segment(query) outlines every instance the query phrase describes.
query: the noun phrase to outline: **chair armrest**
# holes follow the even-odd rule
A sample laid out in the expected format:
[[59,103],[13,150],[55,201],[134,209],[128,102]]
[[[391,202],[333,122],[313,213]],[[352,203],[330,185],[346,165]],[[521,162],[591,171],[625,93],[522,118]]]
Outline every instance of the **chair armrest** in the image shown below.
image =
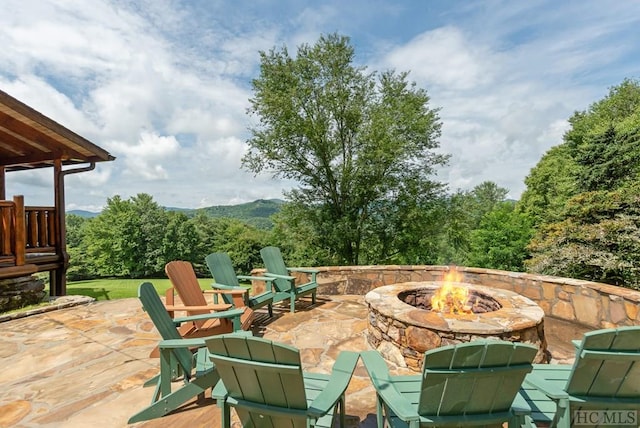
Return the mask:
[[270,277],[258,276],[254,276],[238,275],[237,277],[238,279],[247,280],[252,280],[268,282],[273,282],[275,278]]
[[244,288],[238,287],[235,287],[231,288],[218,288],[206,291],[209,293],[216,294],[220,294],[241,295],[246,294],[248,290]]
[[[214,302],[218,303],[219,295],[231,296],[231,300],[234,307],[250,306],[249,301],[249,289],[239,286],[233,286],[215,282],[210,285],[213,289],[214,295]],[[227,296],[225,299],[227,302],[229,299]]]
[[204,306],[189,306],[167,305],[165,306],[168,311],[199,311],[203,310],[216,311],[223,311],[228,309],[233,306],[229,304],[211,304]]
[[229,318],[240,317],[244,312],[244,308],[239,309],[233,309],[219,312],[215,312],[207,314],[196,315],[176,318],[172,321],[175,323],[180,323],[194,321],[198,321],[218,318]]
[[233,286],[225,284],[218,282],[213,282],[211,285],[212,288],[214,293],[217,293],[218,291],[235,290],[247,291],[247,288],[238,286]]
[[420,416],[417,412],[417,409],[403,396],[397,392],[396,388],[392,384],[390,375],[385,361],[377,351],[362,351],[360,355],[366,368],[372,383],[375,388],[377,393],[384,402],[398,417],[407,422],[420,420]]
[[206,346],[204,338],[193,338],[191,339],[173,339],[161,340],[158,345],[159,348],[177,349],[182,348],[198,348]]
[[524,380],[525,384],[532,386],[549,397],[550,398],[558,400],[564,399],[568,399],[569,397],[568,393],[561,389],[556,387],[541,377],[536,375],[535,373],[528,373]]
[[[214,335],[212,336],[203,337],[197,338],[183,339],[171,339],[161,340],[159,343],[159,348],[170,348],[174,349],[181,348],[200,348],[206,346],[206,340],[218,335]],[[230,333],[230,334],[251,335],[251,332],[241,331],[239,332]]]
[[342,351],[338,356],[334,364],[329,382],[318,396],[310,404],[308,408],[308,414],[316,417],[320,417],[328,412],[335,404],[345,392],[356,366],[359,357],[359,353],[350,351]]
[[316,282],[316,278],[318,273],[319,273],[319,270],[308,268],[287,268],[289,272],[299,272],[306,273],[310,275],[311,275],[311,282]]
[[281,275],[268,272],[265,272],[265,275],[276,279],[285,279],[291,281],[295,281],[295,277],[287,275]]

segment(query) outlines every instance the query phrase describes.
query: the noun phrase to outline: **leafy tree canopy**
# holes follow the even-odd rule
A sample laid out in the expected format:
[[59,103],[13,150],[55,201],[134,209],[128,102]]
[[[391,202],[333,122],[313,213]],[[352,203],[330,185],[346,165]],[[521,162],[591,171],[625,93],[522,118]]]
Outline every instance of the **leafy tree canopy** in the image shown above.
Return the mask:
[[570,119],[571,129],[564,135],[565,143],[549,152],[527,178],[528,189],[523,196],[521,208],[535,218],[539,228],[530,246],[533,255],[527,266],[533,271],[593,280],[635,288],[639,287],[638,260],[640,253],[638,203],[640,167],[640,82],[628,79],[612,89],[604,99],[592,104],[587,111],[575,113]]
[[525,179],[526,188],[517,204],[517,210],[523,212],[530,216],[536,225],[551,223],[560,219],[560,215],[567,201],[577,193],[576,177],[578,166],[571,155],[568,145],[562,144],[550,149],[541,159]]
[[529,246],[534,257],[526,262],[529,269],[535,272],[591,280],[640,289],[640,186],[636,183],[632,185],[611,191],[599,191],[582,193],[571,199],[567,205],[563,220],[546,226],[540,230]]
[[527,215],[515,210],[513,202],[502,202],[484,215],[477,229],[472,230],[470,236],[470,249],[469,264],[473,266],[513,271],[524,271],[524,262],[529,257],[527,246],[533,234],[533,230],[530,219]]
[[253,172],[270,171],[276,176],[294,180],[300,185],[286,195],[288,199],[316,235],[313,241],[322,247],[335,249],[338,262],[358,264],[364,254],[367,262],[377,262],[396,252],[395,237],[402,235],[407,213],[429,203],[442,189],[442,185],[432,180],[434,166],[446,163],[447,157],[436,153],[441,125],[436,109],[428,108],[429,98],[426,91],[409,82],[407,72],[367,73],[365,69],[354,65],[354,50],[347,37],[334,34],[320,37],[315,45],[300,45],[295,57],[290,56],[286,47],[260,53],[260,76],[254,80],[250,112],[258,118],[258,123],[250,129],[249,149],[242,164]]

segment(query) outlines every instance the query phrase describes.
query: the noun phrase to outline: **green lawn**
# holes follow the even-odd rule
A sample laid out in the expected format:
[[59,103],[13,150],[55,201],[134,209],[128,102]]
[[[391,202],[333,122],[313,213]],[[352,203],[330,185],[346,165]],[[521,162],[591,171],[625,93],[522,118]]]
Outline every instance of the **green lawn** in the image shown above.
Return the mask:
[[[99,300],[110,300],[126,298],[137,297],[138,286],[143,282],[147,281],[152,283],[160,295],[164,295],[165,291],[172,286],[168,278],[162,278],[160,279],[148,279],[144,280],[138,279],[102,279],[82,281],[67,282],[67,295],[80,295],[89,296]],[[200,286],[204,290],[209,289],[212,279],[208,278],[199,279]]]
[[[67,282],[67,295],[80,295],[92,297],[98,300],[112,300],[126,298],[137,298],[137,291],[140,283],[147,281],[152,283],[156,289],[159,295],[164,296],[165,291],[172,286],[168,278],[162,278],[160,279],[102,279],[82,281]],[[45,302],[1,313],[4,314],[9,314],[17,312],[22,312],[35,309],[41,306],[48,306],[50,302]],[[209,278],[199,278],[200,287],[204,290],[209,289],[213,280]],[[45,289],[45,296],[48,296],[49,291],[47,286]]]

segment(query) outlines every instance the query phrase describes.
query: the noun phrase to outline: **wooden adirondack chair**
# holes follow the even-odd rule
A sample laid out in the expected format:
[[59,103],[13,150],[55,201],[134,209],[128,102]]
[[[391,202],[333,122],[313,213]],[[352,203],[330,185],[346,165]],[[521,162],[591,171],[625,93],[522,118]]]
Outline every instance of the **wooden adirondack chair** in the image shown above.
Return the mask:
[[[204,293],[231,294],[235,308],[242,308],[244,312],[241,318],[242,330],[250,330],[254,317],[253,310],[245,305],[243,295],[247,290],[201,290],[197,277],[190,262],[184,261],[173,261],[166,264],[165,271],[171,282],[175,291],[179,296],[183,305],[182,309],[186,311],[188,315],[206,314],[212,311],[228,309],[232,305],[226,304],[207,303]],[[232,332],[234,328],[227,319],[199,321],[192,324],[190,331],[184,334],[189,337],[199,337]],[[172,296],[174,291],[167,291],[167,302]]]
[[425,353],[422,375],[391,376],[385,361],[377,351],[363,351],[361,356],[377,393],[377,426],[405,427],[414,428],[430,426],[471,426],[508,423],[510,427],[530,424],[528,407],[518,396],[518,391],[526,374],[531,371],[537,348],[531,345],[493,340],[479,340],[473,342],[436,348]]
[[[299,268],[291,268],[286,266],[279,248],[275,247],[264,247],[260,252],[266,269],[265,276],[272,277],[275,279],[273,283],[275,291],[273,303],[288,300],[290,301],[290,310],[293,314],[295,310],[295,301],[301,296],[311,294],[313,305],[316,301],[317,282],[316,278],[318,271],[313,269]],[[301,272],[310,275],[310,281],[304,284],[296,285],[296,277],[289,275],[294,272]]]
[[[273,313],[272,305],[274,296],[273,285],[274,278],[253,276],[236,275],[231,259],[227,253],[217,252],[208,255],[205,259],[206,264],[216,282],[212,284],[213,289],[224,290],[246,291],[243,293],[244,305],[254,309],[267,305],[269,316],[272,317]],[[249,290],[240,286],[239,280],[256,281],[265,281],[265,291],[259,294],[251,295]],[[221,295],[226,303],[230,303],[227,295]]]
[[[554,426],[567,428],[576,424],[586,425],[584,420],[575,420],[575,418],[585,418],[585,413],[575,411],[584,410],[619,410],[635,412],[635,427],[640,423],[637,418],[640,414],[640,325],[613,329],[598,330],[584,334],[582,341],[573,342],[577,347],[574,365],[551,365],[535,364],[532,372],[526,378],[522,394],[530,405],[534,421],[548,423]],[[604,426],[620,426],[624,424],[614,423],[616,419],[610,419]],[[622,413],[616,415],[610,414],[606,417],[625,417]]]
[[213,362],[218,368],[221,378],[212,393],[221,409],[222,423],[223,428],[230,428],[230,407],[235,409],[243,427],[277,427],[304,428],[312,426],[320,428],[332,426],[334,414],[337,407],[341,428],[345,423],[345,392],[358,360],[358,353],[343,351],[337,358],[330,375],[302,372],[299,351],[295,348],[260,338],[223,335],[207,340],[207,345]]
[[[130,418],[129,423],[152,419],[167,414],[195,396],[203,399],[205,390],[213,387],[220,379],[209,357],[204,338],[192,339],[186,339],[182,338],[176,326],[183,322],[190,322],[211,319],[231,319],[239,329],[243,309],[236,309],[181,318],[172,319],[168,314],[165,307],[152,284],[148,282],[144,282],[139,286],[138,295],[144,309],[152,320],[162,339],[159,343],[160,365],[160,373],[145,383],[144,386],[157,385],[150,405]],[[172,392],[172,379],[183,375],[184,385]]]

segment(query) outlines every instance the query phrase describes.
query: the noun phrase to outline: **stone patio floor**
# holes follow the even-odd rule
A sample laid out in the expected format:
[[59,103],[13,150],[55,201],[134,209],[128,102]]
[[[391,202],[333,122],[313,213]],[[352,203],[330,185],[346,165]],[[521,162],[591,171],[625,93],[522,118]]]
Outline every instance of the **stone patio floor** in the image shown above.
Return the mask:
[[[183,427],[220,426],[219,409],[209,396],[200,404],[194,400],[171,414],[159,419],[128,425],[127,418],[150,403],[153,388],[142,388],[142,383],[158,372],[158,360],[147,357],[160,338],[136,298],[118,300],[96,302],[33,315],[0,323],[0,362],[0,427]],[[300,348],[304,369],[310,371],[329,372],[336,356],[342,350],[362,351],[370,348],[366,341],[367,309],[362,296],[319,296],[315,306],[306,301],[298,303],[294,314],[287,312],[288,305],[274,307],[274,318],[269,318],[265,310],[258,310],[253,334]],[[346,410],[348,427],[366,428],[375,426],[375,394],[363,365],[359,362],[347,392]],[[547,319],[545,325],[547,340],[555,362],[570,362],[572,353],[570,339],[580,338],[585,330],[569,324]],[[397,373],[409,373],[406,369],[390,368]]]

